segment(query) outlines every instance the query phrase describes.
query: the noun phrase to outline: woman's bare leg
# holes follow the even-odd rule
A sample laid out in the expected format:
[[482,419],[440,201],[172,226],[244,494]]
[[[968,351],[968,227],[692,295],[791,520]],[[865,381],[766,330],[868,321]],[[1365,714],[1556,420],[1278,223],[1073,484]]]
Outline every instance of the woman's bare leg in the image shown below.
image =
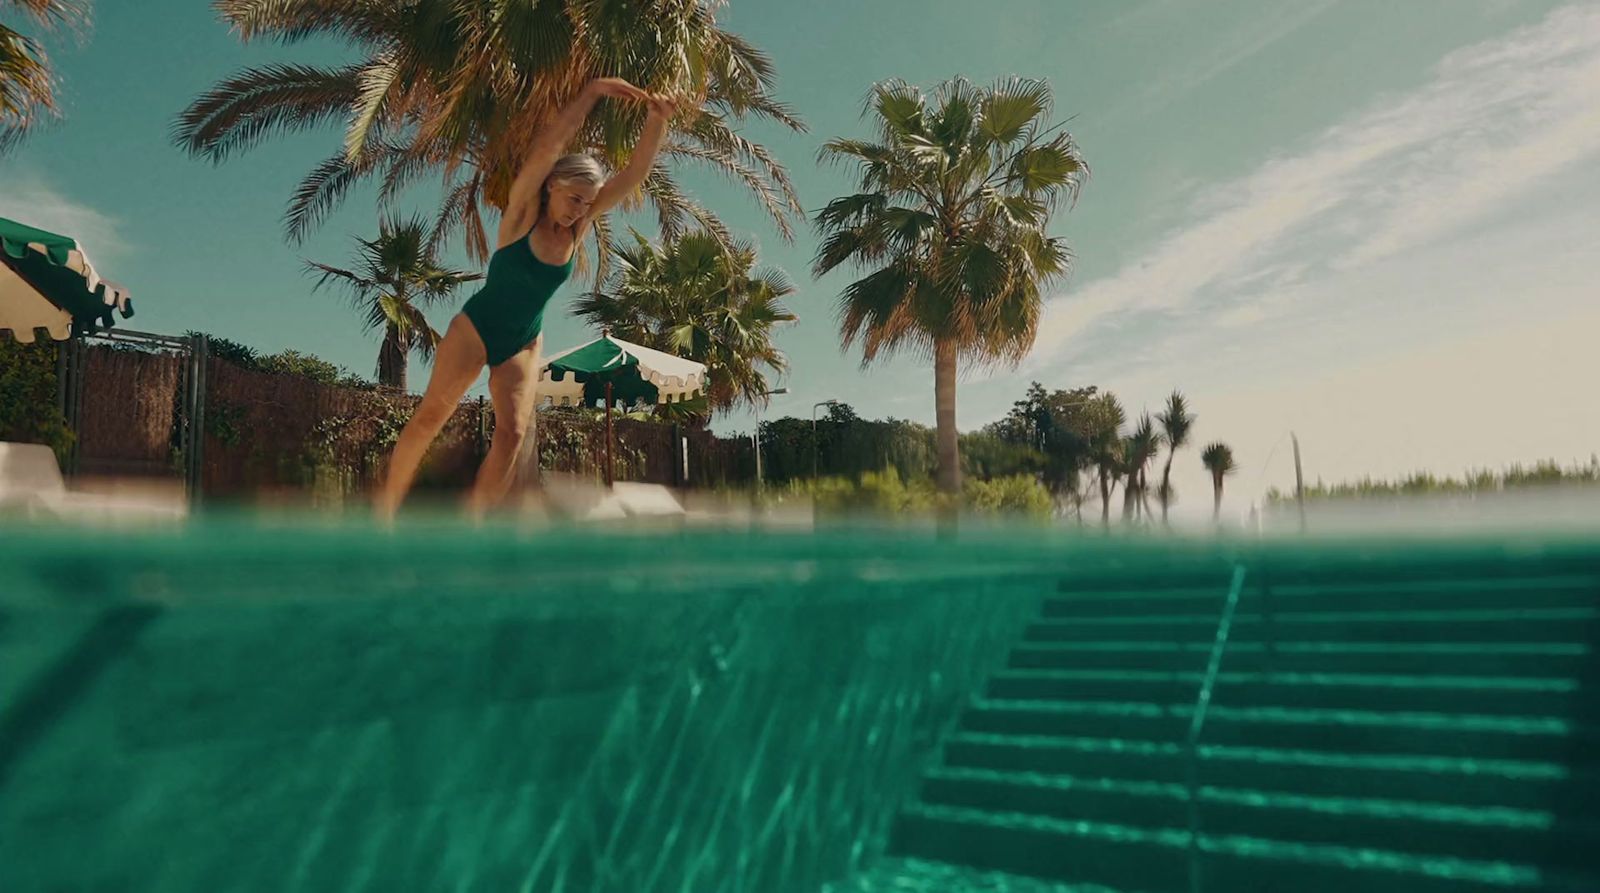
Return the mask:
[[542,336],[533,345],[490,371],[489,388],[495,416],[495,426],[490,449],[481,466],[473,488],[466,501],[467,513],[476,517],[489,510],[503,498],[515,478],[519,460],[531,435],[530,426],[536,410],[538,374]]
[[425,393],[415,412],[400,434],[389,462],[387,473],[374,498],[374,510],[381,520],[391,519],[411,486],[426,450],[454,412],[463,396],[476,380],[486,362],[485,347],[469,319],[459,313],[451,322],[435,353],[432,373]]

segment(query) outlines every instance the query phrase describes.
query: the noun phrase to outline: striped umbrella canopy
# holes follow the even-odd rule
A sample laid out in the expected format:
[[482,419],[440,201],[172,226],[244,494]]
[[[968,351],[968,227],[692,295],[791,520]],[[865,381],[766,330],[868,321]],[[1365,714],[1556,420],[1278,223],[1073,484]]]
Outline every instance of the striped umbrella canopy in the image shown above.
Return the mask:
[[615,480],[612,417],[613,404],[672,403],[693,399],[704,392],[706,381],[706,365],[615,338],[604,330],[600,338],[552,356],[541,367],[538,395],[560,405],[590,405],[603,401],[606,411],[606,482],[609,487]]
[[674,403],[693,399],[705,392],[707,368],[702,364],[616,338],[604,331],[600,338],[550,356],[542,365],[538,390],[539,397],[561,405],[593,405],[606,399],[606,385],[610,383],[613,402],[624,405]]

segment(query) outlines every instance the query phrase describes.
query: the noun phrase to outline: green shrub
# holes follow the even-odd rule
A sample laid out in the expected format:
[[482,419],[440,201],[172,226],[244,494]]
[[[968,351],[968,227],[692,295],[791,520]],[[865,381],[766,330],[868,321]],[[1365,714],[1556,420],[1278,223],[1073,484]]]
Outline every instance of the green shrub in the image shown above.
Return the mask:
[[[932,478],[904,480],[893,467],[880,472],[866,472],[857,480],[841,477],[829,477],[810,482],[798,482],[787,488],[776,488],[777,502],[789,495],[809,492],[818,511],[825,513],[908,518],[933,515],[943,506],[950,505],[950,498],[938,492]],[[981,516],[1047,519],[1053,515],[1054,503],[1048,491],[1036,478],[1028,475],[1014,475],[989,481],[973,478],[966,481],[960,501],[962,509]]]
[[988,480],[969,478],[963,484],[963,500],[968,510],[978,515],[1021,517],[1044,520],[1051,517],[1054,510],[1054,502],[1048,490],[1035,477],[1019,474]]
[[54,450],[59,461],[65,464],[75,437],[57,403],[56,344],[42,339],[28,344],[7,339],[0,342],[0,440],[46,444]]

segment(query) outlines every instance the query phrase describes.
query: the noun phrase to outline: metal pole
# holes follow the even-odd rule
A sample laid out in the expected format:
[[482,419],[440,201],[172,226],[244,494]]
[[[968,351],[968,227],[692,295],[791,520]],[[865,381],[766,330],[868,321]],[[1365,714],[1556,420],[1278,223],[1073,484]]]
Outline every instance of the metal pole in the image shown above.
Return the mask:
[[816,407],[814,407],[811,427],[812,431],[812,449],[813,457],[812,480],[815,481],[818,476],[818,445],[817,430]]
[[191,412],[194,431],[194,447],[190,461],[192,472],[192,482],[190,496],[191,506],[198,506],[203,496],[203,482],[206,394],[207,390],[209,342],[205,334],[195,335],[194,358],[196,373],[196,384]]
[[611,461],[611,382],[607,381],[605,385],[605,486],[611,488],[611,483],[616,482],[616,467]]
[[194,490],[194,456],[196,433],[193,414],[194,398],[198,375],[196,367],[197,345],[197,336],[185,337],[185,344],[178,356],[182,363],[181,398],[178,410],[181,414],[184,496],[192,505]]
[[72,337],[73,351],[72,409],[70,423],[75,435],[71,452],[69,475],[77,475],[80,466],[83,449],[81,433],[82,429],[82,412],[89,360],[82,335]]
[[67,418],[67,349],[69,342],[55,342],[56,356],[57,396],[57,407],[63,418]]
[[1296,481],[1296,497],[1298,508],[1300,530],[1303,534],[1307,528],[1304,488],[1300,449],[1297,436],[1291,432],[1295,465]]
[[831,406],[839,403],[835,398],[818,402],[813,406],[812,427],[812,445],[813,461],[812,476],[813,482],[818,476],[818,450],[817,427],[817,409],[825,405]]
[[184,397],[184,411],[187,433],[185,455],[185,475],[186,493],[192,505],[195,495],[195,455],[199,448],[200,428],[194,412],[198,399],[200,383],[199,344],[197,335],[190,338],[185,352],[188,372]]

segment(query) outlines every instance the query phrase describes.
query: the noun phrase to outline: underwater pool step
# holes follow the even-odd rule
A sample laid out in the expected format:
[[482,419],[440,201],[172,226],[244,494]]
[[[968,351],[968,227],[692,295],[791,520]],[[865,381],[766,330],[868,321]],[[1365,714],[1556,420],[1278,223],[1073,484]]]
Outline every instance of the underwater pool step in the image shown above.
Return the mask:
[[[1237,642],[1265,641],[1269,633],[1276,642],[1337,641],[1445,642],[1582,642],[1600,623],[1600,608],[1532,608],[1524,609],[1422,611],[1278,611],[1269,617],[1253,611],[1235,615],[1231,639]],[[1117,640],[1180,642],[1210,642],[1215,636],[1219,616],[1214,612],[1200,613],[1101,616],[1037,620],[1026,629],[1025,640],[1029,642]]]
[[[1265,668],[1270,658],[1274,670],[1301,672],[1445,673],[1461,675],[1577,677],[1592,658],[1590,645],[1571,642],[1476,643],[1464,642],[1355,642],[1317,641],[1276,643],[1270,653],[1264,642],[1229,641],[1222,665],[1226,670],[1255,671]],[[1066,669],[1203,670],[1212,646],[1212,641],[1174,642],[1097,640],[1069,642],[1030,642],[1015,648],[1008,662],[1012,669]]]
[[[1290,705],[1297,707],[1511,715],[1563,715],[1575,707],[1581,692],[1576,679],[1353,673],[1310,673],[1283,671],[1270,674],[1226,671],[1218,674],[1212,704],[1239,707]],[[987,688],[988,697],[998,700],[1108,700],[1166,704],[1196,697],[1203,673],[1126,670],[1010,670],[992,676]]]
[[890,856],[877,860],[869,867],[845,881],[827,885],[822,893],[1137,893],[1127,888],[1113,888],[1098,884],[1075,884],[1002,872],[988,871],[933,860]]
[[[1531,861],[1579,868],[1592,863],[1600,841],[1600,826],[1548,811],[1342,796],[1315,796],[1202,783],[1199,793],[1201,827],[1209,834],[1263,836],[1278,840],[1397,850],[1412,853],[1507,861]],[[999,771],[946,767],[925,775],[919,802],[934,805],[1144,827],[1187,828],[1188,794],[1183,782]]]
[[[1572,812],[1589,797],[1600,797],[1600,770],[1574,770],[1554,762],[1385,754],[1351,754],[1314,750],[1298,750],[1212,745],[1199,748],[1198,778],[1202,783],[1222,786],[1262,788],[1301,794],[1403,799],[1471,806],[1475,805]],[[1179,743],[1108,738],[1004,735],[961,732],[944,743],[943,762],[946,767],[1032,773],[1116,777],[1162,782],[1179,782],[1185,778],[1185,750]]]
[[[1188,888],[1189,838],[1186,831],[1050,818],[1031,815],[919,804],[901,814],[891,837],[891,852],[905,856],[941,859],[979,868],[1039,877],[1177,893]],[[1471,893],[1522,891],[1546,893],[1592,893],[1600,876],[1561,875],[1524,864],[1414,854],[1233,835],[1201,835],[1199,857],[1207,889],[1221,891],[1288,891],[1295,893]]]
[[[1547,716],[1499,716],[1277,707],[1233,707],[1211,706],[1203,735],[1208,744],[1379,753],[1421,754],[1499,759],[1600,762],[1600,729]],[[1034,701],[980,699],[962,715],[962,731],[1018,735],[1072,736],[1178,742],[1186,736],[1193,706],[1189,703],[1160,704],[1102,701]]]
[[[1241,594],[1240,609],[1256,610],[1269,598],[1275,610],[1309,611],[1368,610],[1419,610],[1565,608],[1579,608],[1600,606],[1600,576],[1578,574],[1553,577],[1524,577],[1487,580],[1465,579],[1421,580],[1339,584],[1272,584],[1269,596],[1263,597],[1259,577],[1249,577]],[[1229,588],[1226,579],[1213,585],[1145,590],[1063,590],[1045,600],[1042,612],[1047,617],[1084,617],[1144,613],[1186,613],[1218,610]]]

